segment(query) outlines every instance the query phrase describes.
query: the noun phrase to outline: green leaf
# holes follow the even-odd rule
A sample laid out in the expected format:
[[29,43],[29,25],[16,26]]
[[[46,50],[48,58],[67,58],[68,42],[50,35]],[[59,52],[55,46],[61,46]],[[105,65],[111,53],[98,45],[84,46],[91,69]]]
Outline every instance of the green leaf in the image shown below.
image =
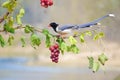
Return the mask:
[[49,33],[49,31],[45,29],[43,29],[42,32],[44,35],[48,35]]
[[51,40],[50,40],[52,36],[51,35],[48,30],[44,29],[43,28],[42,32],[46,37],[46,47],[50,47],[51,45]]
[[22,18],[24,16],[25,12],[24,8],[21,8],[19,12],[19,14]]
[[50,47],[51,45],[51,40],[50,42],[51,37],[48,33],[46,36],[46,47]]
[[18,25],[22,24],[21,17],[22,16],[18,15],[16,17],[17,24],[20,24]]
[[0,37],[0,43],[1,47],[4,47],[5,45],[5,41],[3,37],[2,36],[1,34]]
[[79,52],[79,48],[74,44],[73,44],[69,46],[66,44],[62,38],[57,38],[57,41],[59,44],[61,52],[64,53],[66,51],[70,52],[77,53]]
[[8,32],[13,33],[15,32],[15,29],[11,26],[10,25],[12,24],[6,23],[4,25],[4,30]]
[[15,8],[17,5],[17,0],[11,0],[12,4],[11,3],[12,8]]
[[83,33],[80,35],[80,42],[83,43],[85,42],[84,36],[86,35]]
[[21,37],[21,40],[20,38],[22,45],[22,47],[25,47],[26,43],[25,42],[25,37]]
[[94,40],[98,40],[99,38],[100,37],[96,34],[93,39]]
[[39,46],[41,43],[41,41],[38,35],[34,34],[32,34],[30,38],[31,42],[31,44],[35,49],[36,47],[34,46]]
[[79,52],[79,48],[74,44],[73,45],[72,44],[70,48],[73,53],[78,53]]
[[101,64],[104,65],[107,60],[108,60],[107,56],[103,53],[100,55],[99,55],[98,59]]
[[29,33],[35,31],[32,29],[34,28],[29,25],[26,25],[24,31],[26,32],[24,33]]
[[3,8],[8,8],[9,4],[10,6],[10,1],[5,1],[2,5]]
[[64,42],[63,41],[60,45],[60,49],[62,53],[63,55],[66,50],[67,52],[67,44]]
[[62,54],[64,54],[65,51],[67,51],[67,45],[61,37],[57,38],[56,42],[58,42],[59,46],[60,49]]
[[72,35],[71,37],[70,35],[69,40],[71,44],[76,44],[77,42],[77,41]]
[[17,0],[9,0],[5,2],[2,4],[3,9],[4,8],[7,8],[8,11],[11,12],[13,11],[17,4]]
[[71,46],[67,46],[67,52],[70,52],[71,50]]
[[93,40],[97,40],[104,37],[104,33],[103,32],[99,32],[101,33],[97,33],[94,37]]
[[59,44],[60,46],[62,42],[63,42],[65,41],[61,38],[57,38],[57,40],[56,40]]
[[90,31],[86,31],[85,34],[89,36],[92,36],[92,32]]
[[89,69],[92,69],[93,68],[94,58],[92,57],[88,57],[89,63]]
[[9,26],[13,27],[14,22],[13,17],[10,17],[8,22]]
[[22,23],[21,19],[24,15],[25,14],[25,10],[22,8],[21,8],[18,15],[16,16],[16,20],[19,25],[23,24]]
[[10,44],[11,46],[14,39],[14,37],[10,35],[8,39],[9,46]]
[[64,42],[63,38],[59,37],[59,39],[58,37],[56,41],[58,42],[61,53],[64,54],[64,52],[68,50],[67,44]]
[[93,65],[93,69],[92,67],[93,72],[97,72],[99,70],[100,66],[99,62],[94,62]]
[[102,32],[100,32],[99,35],[100,38],[104,37],[106,35]]
[[15,33],[15,29],[14,28],[10,28],[8,32],[13,33]]

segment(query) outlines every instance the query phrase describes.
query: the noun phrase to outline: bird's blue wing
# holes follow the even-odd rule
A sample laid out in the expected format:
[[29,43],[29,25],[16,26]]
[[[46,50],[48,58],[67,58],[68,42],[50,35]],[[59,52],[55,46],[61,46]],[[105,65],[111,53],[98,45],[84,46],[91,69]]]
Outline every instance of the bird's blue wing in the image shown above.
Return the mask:
[[58,29],[62,31],[67,29],[71,29],[76,25],[70,24],[66,24],[68,25],[63,25],[58,28]]

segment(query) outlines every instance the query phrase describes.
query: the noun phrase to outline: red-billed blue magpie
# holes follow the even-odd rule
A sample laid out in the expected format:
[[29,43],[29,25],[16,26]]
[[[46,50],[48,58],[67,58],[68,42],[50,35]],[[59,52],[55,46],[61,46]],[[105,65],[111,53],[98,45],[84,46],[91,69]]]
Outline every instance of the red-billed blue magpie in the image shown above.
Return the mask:
[[109,17],[113,17],[116,15],[112,14],[108,14],[106,15],[101,17],[91,22],[89,22],[84,24],[80,24],[76,25],[72,24],[60,25],[54,22],[50,23],[49,26],[50,27],[52,27],[55,32],[61,35],[66,35],[64,34],[72,33],[72,30],[78,30],[82,28],[85,28],[90,27],[94,25],[99,25],[99,23],[97,22],[99,22],[105,18]]

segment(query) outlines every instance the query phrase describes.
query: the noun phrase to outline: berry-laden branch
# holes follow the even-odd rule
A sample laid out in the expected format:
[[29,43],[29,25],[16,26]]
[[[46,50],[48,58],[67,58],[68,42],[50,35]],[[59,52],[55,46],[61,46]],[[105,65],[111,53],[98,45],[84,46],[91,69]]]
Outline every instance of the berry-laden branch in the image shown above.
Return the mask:
[[[45,39],[46,47],[49,48],[49,49],[51,53],[50,60],[51,58],[52,62],[58,63],[59,59],[59,55],[60,53],[64,54],[66,52],[77,53],[78,55],[79,51],[79,48],[77,47],[78,43],[78,40],[77,42],[76,37],[79,38],[80,42],[80,43],[84,43],[86,41],[85,38],[87,36],[92,37],[94,41],[95,40],[98,40],[104,37],[104,33],[103,32],[91,31],[87,31],[83,32],[76,36],[71,36],[64,38],[63,38],[60,36],[51,34],[48,30],[44,29],[38,29],[28,24],[26,25],[25,26],[22,22],[22,17],[24,17],[25,12],[24,8],[20,8],[17,14],[13,16],[9,14],[14,13],[16,6],[17,8],[18,1],[16,0],[6,0],[2,5],[3,8],[7,9],[7,11],[5,15],[2,15],[4,16],[0,18],[0,24],[4,25],[0,27],[0,33],[6,32],[12,34],[11,36],[10,34],[6,42],[6,40],[1,33],[0,35],[0,46],[2,47],[6,46],[7,42],[9,45],[13,45],[12,44],[15,38],[14,37],[15,31],[19,29],[24,29],[24,33],[26,34],[30,34],[29,38],[31,46],[34,48],[35,48],[39,47],[41,43],[41,39],[39,35],[36,34],[36,32],[43,34],[46,38]],[[98,60],[94,60],[94,58],[92,57],[88,57],[89,63],[89,68],[94,72],[98,71],[98,70],[100,67],[100,65],[104,65],[107,60],[108,60],[107,56],[103,53],[102,54],[98,56]],[[40,0],[41,7],[48,8],[48,6],[52,6],[53,5],[53,1],[51,0]],[[25,36],[22,36],[20,40],[23,48],[24,46],[25,48],[26,42]]]

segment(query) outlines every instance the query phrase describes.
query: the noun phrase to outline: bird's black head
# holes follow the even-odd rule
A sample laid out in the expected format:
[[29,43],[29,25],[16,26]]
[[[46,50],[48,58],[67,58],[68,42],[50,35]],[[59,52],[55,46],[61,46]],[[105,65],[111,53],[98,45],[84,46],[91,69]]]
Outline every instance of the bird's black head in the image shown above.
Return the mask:
[[57,27],[59,25],[57,23],[53,22],[49,24],[51,27]]
[[54,29],[54,31],[56,31],[56,29],[59,24],[58,24],[54,22],[53,22],[48,25]]

